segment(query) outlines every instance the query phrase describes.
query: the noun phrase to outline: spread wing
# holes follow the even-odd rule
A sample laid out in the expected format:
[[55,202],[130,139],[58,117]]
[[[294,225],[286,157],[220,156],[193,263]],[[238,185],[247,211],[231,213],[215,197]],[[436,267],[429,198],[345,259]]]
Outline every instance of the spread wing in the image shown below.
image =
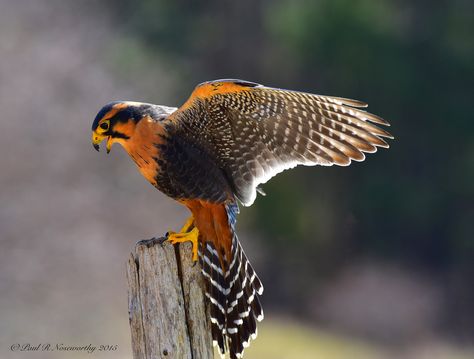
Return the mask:
[[218,80],[198,85],[186,103],[166,119],[169,131],[185,138],[195,146],[205,149],[214,158],[229,180],[238,199],[245,205],[251,205],[255,201],[257,187],[282,171],[300,165],[335,165],[348,166],[352,160],[361,161],[365,159],[364,153],[373,153],[380,147],[389,147],[384,138],[393,138],[388,132],[373,124],[390,125],[380,117],[361,110],[368,105],[359,101],[266,87],[258,84],[239,80]]

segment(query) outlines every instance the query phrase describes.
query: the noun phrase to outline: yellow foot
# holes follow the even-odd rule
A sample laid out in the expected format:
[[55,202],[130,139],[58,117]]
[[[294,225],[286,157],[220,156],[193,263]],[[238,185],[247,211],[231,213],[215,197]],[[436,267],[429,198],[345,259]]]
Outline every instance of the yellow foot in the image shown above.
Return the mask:
[[184,233],[169,233],[168,236],[168,241],[173,244],[188,242],[188,241],[192,242],[192,250],[193,256],[192,258],[195,263],[198,259],[198,244],[199,232],[196,226],[191,231]]
[[188,233],[194,226],[194,219],[192,215],[190,218],[188,218],[183,226],[180,230],[179,232],[169,231],[167,232],[167,236],[171,234],[182,233]]

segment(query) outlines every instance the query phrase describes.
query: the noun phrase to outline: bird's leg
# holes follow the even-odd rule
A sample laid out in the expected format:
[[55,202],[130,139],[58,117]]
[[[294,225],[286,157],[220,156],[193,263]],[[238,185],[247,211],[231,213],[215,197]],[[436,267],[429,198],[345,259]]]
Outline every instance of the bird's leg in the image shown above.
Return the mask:
[[[173,233],[169,233],[167,237],[168,241],[173,244],[188,242],[188,241],[192,242],[193,248],[192,246],[192,251],[193,255],[192,258],[195,263],[198,259],[198,246],[199,230],[195,226],[191,231],[187,232]],[[185,223],[187,224],[190,221],[188,220],[189,221]],[[183,228],[187,226],[185,224],[185,226]]]
[[194,217],[192,216],[188,218],[183,226],[180,230],[179,233],[186,233],[190,231],[194,226]]
[[178,233],[170,231],[167,234],[167,239],[173,244],[186,242],[191,241],[193,245],[192,251],[193,253],[193,261],[197,261],[198,257],[198,241],[199,233],[198,229],[194,225],[194,217],[192,216],[187,219],[185,223]]
[[183,226],[180,230],[179,232],[169,231],[166,233],[166,237],[167,237],[171,234],[182,233],[186,233],[190,231],[193,228],[194,224],[194,217],[192,216],[188,218]]

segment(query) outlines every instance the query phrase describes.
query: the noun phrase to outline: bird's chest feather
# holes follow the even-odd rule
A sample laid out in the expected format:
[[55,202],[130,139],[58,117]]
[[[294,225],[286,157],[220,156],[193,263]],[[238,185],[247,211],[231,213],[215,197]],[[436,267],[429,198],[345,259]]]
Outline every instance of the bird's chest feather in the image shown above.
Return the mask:
[[207,201],[213,203],[217,202],[222,203],[233,197],[231,188],[224,173],[210,153],[210,151],[200,146],[195,140],[176,133],[170,133],[158,147],[159,148],[157,160],[158,169],[156,179],[156,187],[169,196],[177,200],[186,199],[198,199]]
[[164,131],[162,127],[151,121],[144,119],[137,124],[137,127],[133,136],[124,146],[126,150],[137,166],[140,172],[152,185],[157,186],[156,177],[160,170],[160,153],[159,148],[164,141]]
[[138,124],[133,136],[124,145],[129,155],[133,159],[142,175],[153,185],[162,192],[170,197],[178,200],[183,199],[201,199],[213,202],[224,202],[232,197],[231,189],[224,174],[207,150],[197,145],[192,140],[177,133],[170,132],[159,124],[151,121],[142,120]]

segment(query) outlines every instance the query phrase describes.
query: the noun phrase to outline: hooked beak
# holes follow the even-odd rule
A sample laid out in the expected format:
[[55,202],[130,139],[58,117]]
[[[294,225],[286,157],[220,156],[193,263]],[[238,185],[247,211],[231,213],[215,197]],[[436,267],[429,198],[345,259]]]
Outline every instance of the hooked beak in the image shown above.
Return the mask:
[[111,136],[106,136],[100,135],[93,133],[92,136],[92,144],[95,150],[99,152],[100,148],[100,143],[106,138],[107,138],[106,151],[108,153],[110,152],[112,145],[112,143]]

